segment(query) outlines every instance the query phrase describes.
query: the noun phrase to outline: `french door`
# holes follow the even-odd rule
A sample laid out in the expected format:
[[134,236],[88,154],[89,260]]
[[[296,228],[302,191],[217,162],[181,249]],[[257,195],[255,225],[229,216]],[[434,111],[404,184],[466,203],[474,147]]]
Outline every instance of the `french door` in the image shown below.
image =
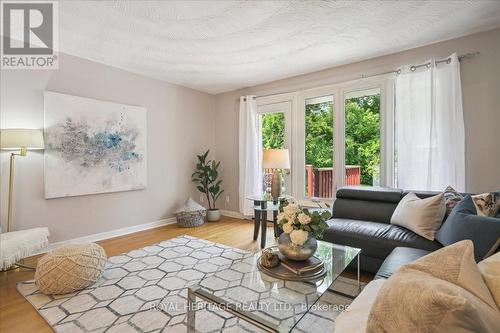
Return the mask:
[[394,124],[393,120],[394,100],[394,81],[389,78],[377,78],[333,85],[270,97],[257,98],[258,103],[260,144],[263,149],[274,148],[289,148],[292,172],[285,175],[286,193],[293,196],[303,205],[315,206],[319,202],[332,202],[336,196],[337,188],[345,185],[394,186],[394,153],[393,142]]

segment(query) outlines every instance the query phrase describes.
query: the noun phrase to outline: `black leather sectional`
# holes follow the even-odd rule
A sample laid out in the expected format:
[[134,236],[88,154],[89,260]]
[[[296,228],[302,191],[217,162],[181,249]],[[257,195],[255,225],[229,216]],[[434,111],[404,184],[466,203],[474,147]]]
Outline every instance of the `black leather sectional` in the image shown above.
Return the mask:
[[[345,187],[337,190],[337,197],[334,203],[332,219],[327,222],[329,226],[324,235],[324,240],[338,244],[352,246],[362,249],[360,266],[362,270],[377,273],[376,277],[387,277],[401,266],[442,247],[438,241],[430,241],[405,228],[390,224],[391,217],[399,201],[409,192],[398,189],[371,187]],[[415,192],[421,199],[437,194],[437,192]]]

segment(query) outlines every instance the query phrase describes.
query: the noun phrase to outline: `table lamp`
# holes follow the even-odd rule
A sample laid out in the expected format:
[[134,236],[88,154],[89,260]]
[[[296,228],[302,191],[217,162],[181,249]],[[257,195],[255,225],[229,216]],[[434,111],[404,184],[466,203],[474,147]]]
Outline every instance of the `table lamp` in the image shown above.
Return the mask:
[[289,153],[288,149],[264,149],[263,152],[263,169],[273,169],[273,174],[271,188],[271,195],[275,200],[281,195],[282,183],[282,179],[281,170],[286,169],[290,169],[290,164]]
[[11,128],[13,129],[4,129],[0,130],[0,148],[3,150],[15,150],[19,152],[12,152],[10,156],[9,192],[8,195],[8,217],[7,232],[12,231],[12,218],[13,196],[14,168],[14,162],[15,156],[26,156],[28,150],[44,150],[43,130],[31,129]]

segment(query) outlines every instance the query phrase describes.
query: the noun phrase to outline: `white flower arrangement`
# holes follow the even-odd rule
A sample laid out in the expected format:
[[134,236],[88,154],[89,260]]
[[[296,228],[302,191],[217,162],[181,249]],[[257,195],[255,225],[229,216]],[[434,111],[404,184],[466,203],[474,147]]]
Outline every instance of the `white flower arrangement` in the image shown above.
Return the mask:
[[288,234],[290,234],[294,229],[292,224],[290,223],[285,223],[283,226],[283,231]]
[[297,246],[302,246],[310,236],[320,240],[327,226],[326,221],[331,218],[331,213],[327,211],[320,212],[316,211],[312,212],[305,208],[303,208],[294,203],[284,202],[281,210],[277,217],[278,222],[283,231],[289,235],[292,243]]
[[293,244],[294,243],[295,245],[299,245],[299,246],[304,244],[308,238],[309,234],[307,231],[299,229],[295,230],[292,230],[290,233],[290,238]]

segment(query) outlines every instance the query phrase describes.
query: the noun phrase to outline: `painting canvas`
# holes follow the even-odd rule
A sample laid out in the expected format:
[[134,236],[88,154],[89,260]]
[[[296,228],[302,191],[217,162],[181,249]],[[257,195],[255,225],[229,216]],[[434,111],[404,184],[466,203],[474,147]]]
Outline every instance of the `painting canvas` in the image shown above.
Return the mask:
[[45,181],[45,198],[53,198],[111,192],[143,189],[147,186],[146,129],[146,108],[127,105],[51,92],[44,92],[45,114],[45,163],[44,167]]

